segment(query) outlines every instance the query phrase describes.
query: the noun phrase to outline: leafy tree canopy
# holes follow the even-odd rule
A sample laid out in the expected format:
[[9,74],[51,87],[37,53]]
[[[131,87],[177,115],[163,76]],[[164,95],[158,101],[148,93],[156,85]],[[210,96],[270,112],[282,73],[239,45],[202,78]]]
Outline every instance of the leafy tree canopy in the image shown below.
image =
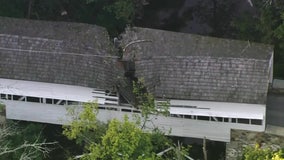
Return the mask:
[[284,153],[283,155],[282,150],[277,151],[273,151],[269,148],[261,148],[260,145],[256,144],[254,147],[250,146],[249,146],[244,149],[243,158],[241,159],[246,160],[284,160]]
[[155,154],[151,152],[153,147],[150,140],[151,135],[147,133],[143,133],[141,129],[137,127],[135,123],[129,121],[128,117],[125,117],[123,123],[115,119],[110,122],[107,129],[106,134],[102,137],[102,141],[99,144],[93,145],[90,148],[91,154],[87,156],[87,159],[108,159],[125,160],[134,159],[132,160],[141,159],[151,159],[155,157]]
[[[98,103],[86,103],[84,106],[82,111],[77,112],[72,109],[68,112],[73,115],[73,119],[69,125],[64,126],[63,134],[67,136],[69,139],[73,139],[85,148],[85,152],[81,155],[75,157],[87,160],[95,160],[93,159],[108,160],[112,159],[119,160],[140,160],[152,160],[167,159],[171,159],[176,156],[183,157],[188,151],[188,147],[180,146],[176,147],[162,132],[157,129],[155,129],[150,132],[143,131],[139,119],[132,121],[125,115],[123,122],[116,119],[111,120],[107,125],[103,124],[97,120],[98,108]],[[156,154],[163,151],[170,148],[169,152],[159,155]]]
[[61,1],[55,0],[42,1],[32,0],[0,0],[0,16],[4,16],[22,18],[26,18],[42,20],[51,20],[83,22],[86,23],[96,24],[107,28],[111,36],[113,36],[124,30],[124,27],[128,24],[132,25],[136,13],[140,11],[137,6],[142,6],[141,1],[139,0],[59,0]]
[[284,66],[284,3],[282,0],[268,1],[253,1],[254,6],[253,6],[256,11],[253,13],[249,13],[247,12],[242,15],[234,20],[233,19],[232,25],[235,30],[232,34],[234,38],[270,44],[274,45],[275,49],[274,68],[274,76],[280,78],[284,78],[284,74],[283,70]]

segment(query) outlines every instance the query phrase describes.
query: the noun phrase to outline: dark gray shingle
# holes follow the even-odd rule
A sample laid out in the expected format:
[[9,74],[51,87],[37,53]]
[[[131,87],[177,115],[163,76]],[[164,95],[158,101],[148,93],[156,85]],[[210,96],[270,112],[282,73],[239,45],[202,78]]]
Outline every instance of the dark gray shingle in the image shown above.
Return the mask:
[[125,59],[134,60],[136,69],[136,76],[139,78],[144,78],[147,89],[157,97],[163,97],[175,99],[207,100],[229,102],[254,103],[261,104],[265,103],[268,86],[269,61],[273,53],[273,48],[269,45],[260,44],[243,41],[231,40],[179,33],[158,30],[152,29],[134,28],[126,31],[123,37],[123,44],[125,45],[132,41],[139,40],[148,40],[152,42],[148,43],[140,43],[134,44],[125,49],[126,55]]
[[111,44],[104,28],[93,25],[75,23],[57,22],[36,21],[17,19],[13,19],[0,17],[1,26],[0,27],[0,78],[6,78],[28,80],[45,82],[69,84],[86,86],[104,89],[111,89],[115,84],[115,79],[116,75],[115,68],[117,57],[113,57],[113,48]]

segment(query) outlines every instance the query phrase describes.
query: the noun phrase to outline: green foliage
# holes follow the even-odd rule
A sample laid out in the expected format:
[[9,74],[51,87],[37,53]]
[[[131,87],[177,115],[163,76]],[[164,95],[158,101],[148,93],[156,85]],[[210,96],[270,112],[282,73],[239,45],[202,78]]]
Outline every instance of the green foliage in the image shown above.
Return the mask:
[[86,153],[82,155],[82,159],[107,159],[105,160],[114,159],[143,159],[156,157],[153,151],[153,146],[151,142],[151,134],[145,133],[139,128],[138,128],[136,123],[129,121],[128,117],[125,117],[123,123],[115,119],[110,121],[106,129],[98,126],[101,124],[97,121],[96,116],[98,112],[97,103],[86,103],[82,112],[81,112],[76,116],[77,112],[73,109],[69,110],[69,114],[73,115],[73,121],[68,125],[64,126],[63,134],[67,136],[70,139],[76,139],[77,143],[81,144],[85,144]]
[[280,0],[272,1],[270,3],[265,3],[262,1],[254,1],[254,7],[259,14],[245,13],[238,18],[233,20],[232,25],[235,30],[232,34],[234,35],[234,38],[270,44],[274,45],[275,48],[274,53],[274,66],[275,68],[274,73],[274,77],[284,78],[284,72],[283,68],[284,62],[284,3]]
[[284,158],[281,150],[275,152],[273,151],[269,148],[259,148],[261,147],[257,144],[256,143],[255,147],[249,146],[244,149],[243,156],[242,160],[284,160]]
[[[284,78],[284,45],[284,11],[282,11],[281,16],[281,21],[282,21],[280,25],[274,30],[274,36],[276,37],[275,40],[276,38],[275,59],[274,69],[275,75],[273,76],[277,77]],[[284,5],[283,6],[284,8]]]
[[145,117],[145,119],[148,119],[151,114],[158,115],[162,115],[167,116],[169,113],[169,102],[162,102],[157,105],[155,102],[154,96],[146,91],[146,90],[143,79],[139,79],[136,83],[134,80],[133,85],[133,93],[135,94],[138,105],[137,107],[142,110],[142,117]]
[[115,0],[111,1],[99,0],[86,0],[86,4],[90,4],[94,3],[97,4],[104,3],[103,8],[104,12],[105,11],[113,14],[117,20],[121,20],[127,23],[132,23],[132,21],[135,15],[135,1],[131,0]]
[[284,156],[281,149],[280,151],[279,149],[279,151],[273,154],[272,160],[284,160]]
[[135,5],[133,0],[115,0],[111,5],[107,6],[104,8],[107,12],[112,13],[114,14],[116,19],[119,20],[121,20],[127,23],[132,23],[133,20],[135,15],[135,9],[134,5]]
[[145,89],[144,81],[143,79],[139,79],[137,82],[133,81],[133,92],[135,95],[137,103],[137,106],[140,110],[141,108],[142,124],[142,129],[144,128],[146,124],[149,120],[150,115],[161,115],[165,116],[169,115],[169,106],[170,106],[168,101],[164,102],[160,102],[159,104],[155,103],[155,100],[153,95],[147,92],[146,87]]
[[276,8],[276,4],[272,5],[264,5],[262,1],[255,1],[254,4],[255,9],[261,14],[257,15],[254,15],[250,13],[245,13],[237,18],[233,20],[232,25],[236,30],[235,36],[237,38],[259,42],[267,43],[272,44],[275,42],[275,35],[274,33],[276,29],[280,24],[281,20],[280,16],[282,11]]
[[[274,31],[274,35],[276,38],[278,42],[279,40],[279,48],[282,50],[284,50],[284,9],[281,14],[281,24],[277,26],[277,27]],[[284,8],[284,5],[283,6]]]
[[84,103],[82,112],[78,113],[78,110],[75,110],[75,108],[69,108],[68,113],[68,115],[72,117],[72,120],[70,124],[66,125],[63,126],[63,133],[67,138],[71,140],[75,139],[78,145],[79,144],[84,144],[82,143],[89,145],[96,141],[105,133],[106,129],[106,125],[98,121],[97,120],[96,116],[98,112],[98,104],[96,103]]
[[[79,144],[84,145],[85,153],[79,157],[85,160],[94,160],[98,159],[103,160],[150,160],[169,159],[173,159],[173,157],[177,157],[184,154],[188,151],[185,147],[179,146],[179,148],[175,147],[171,141],[160,131],[157,129],[152,130],[154,131],[148,133],[143,131],[139,126],[141,125],[136,122],[131,122],[127,116],[125,116],[122,122],[116,119],[111,120],[105,128],[99,127],[100,123],[97,119],[98,109],[97,110],[98,104],[94,103],[85,103],[82,111],[78,112],[73,109],[69,110],[69,114],[73,115],[73,121],[68,125],[64,126],[63,134],[67,136],[70,139],[75,139]],[[174,148],[162,156],[157,156],[156,154],[168,148]],[[178,149],[179,151],[175,150]]]
[[167,137],[166,137],[164,133],[158,129],[153,129],[155,130],[152,130],[150,139],[151,141],[152,146],[153,144],[153,148],[152,148],[154,153],[158,153],[162,151],[167,148],[171,147],[173,144],[172,140]]
[[11,17],[24,18],[26,13],[26,9],[28,5],[27,0],[8,0],[10,1],[4,0],[0,0],[0,15],[3,16]]
[[[0,16],[4,16],[22,18],[26,18],[28,14],[29,4],[31,2],[30,18],[33,19],[58,21],[71,21],[82,22],[100,25],[101,26],[106,27],[109,32],[112,36],[116,35],[122,31],[127,24],[132,24],[135,16],[136,10],[135,6],[138,1],[128,0],[59,0],[61,1],[55,0],[42,1],[32,0],[0,0]],[[62,15],[62,11],[66,11],[66,15]]]
[[0,102],[0,113],[4,111],[5,109],[5,105]]
[[[89,23],[92,22],[101,26],[106,27],[109,32],[111,36],[117,35],[119,32],[123,31],[126,25],[128,24],[132,24],[134,19],[136,10],[135,9],[135,1],[131,0],[112,0],[114,1],[106,0],[87,0],[85,4],[81,4],[81,6],[86,6],[84,7],[86,9],[77,11],[77,13],[82,16],[77,18],[77,20],[86,19],[83,17],[90,17],[84,21]],[[88,15],[82,15],[83,13]]]
[[131,159],[135,160],[143,157],[143,159],[152,157],[152,145],[150,139],[150,134],[144,133],[141,129],[137,127],[135,123],[129,121],[128,117],[125,117],[123,123],[115,119],[110,122],[108,126],[108,129],[102,139],[101,143],[96,145],[92,145],[90,149],[91,153],[88,157],[88,159],[102,159],[109,160],[107,159],[123,160],[127,160]]
[[[163,102],[157,105],[153,96],[145,90],[143,79],[133,83],[134,90],[133,91],[136,96],[138,103],[138,108],[142,111],[141,115],[143,119],[141,128],[138,128],[141,124],[140,114],[137,118],[135,122],[131,122],[127,116],[125,116],[123,121],[121,122],[116,119],[111,120],[108,124],[106,128],[99,127],[101,123],[97,120],[98,108],[98,103],[85,103],[83,109],[80,113],[71,108],[68,114],[73,116],[72,122],[68,125],[64,126],[63,134],[67,136],[70,139],[75,139],[78,144],[85,144],[86,151],[80,158],[87,160],[93,160],[97,159],[104,160],[146,160],[172,159],[175,157],[182,160],[188,151],[188,148],[180,145],[176,146],[157,128],[148,133],[143,132],[144,126],[149,119],[150,115],[169,115],[169,102]],[[157,156],[157,153],[169,148],[171,149],[161,156]]]
[[158,157],[164,160],[186,160],[190,159],[188,155],[187,155],[189,151],[190,147],[191,146],[185,146],[181,145],[178,141],[178,144],[176,145],[169,146],[171,147],[166,150],[163,151],[158,154],[162,154]]
[[186,160],[188,159],[184,156],[187,155],[190,149],[190,146],[183,146],[178,143],[178,145],[175,145],[173,152],[174,150],[172,157],[176,157],[173,159],[182,160]]

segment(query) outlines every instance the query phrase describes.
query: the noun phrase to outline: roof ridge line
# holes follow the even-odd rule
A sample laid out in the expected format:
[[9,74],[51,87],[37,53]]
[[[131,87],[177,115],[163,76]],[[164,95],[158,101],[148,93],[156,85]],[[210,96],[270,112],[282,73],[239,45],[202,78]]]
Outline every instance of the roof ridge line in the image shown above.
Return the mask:
[[83,54],[71,52],[63,52],[53,51],[55,52],[47,51],[33,50],[21,49],[17,49],[2,47],[0,47],[0,50],[12,51],[25,52],[34,52],[54,54],[58,54],[73,55],[82,56],[91,57],[95,57],[110,58],[120,58],[117,56],[109,56],[97,55],[87,54]]

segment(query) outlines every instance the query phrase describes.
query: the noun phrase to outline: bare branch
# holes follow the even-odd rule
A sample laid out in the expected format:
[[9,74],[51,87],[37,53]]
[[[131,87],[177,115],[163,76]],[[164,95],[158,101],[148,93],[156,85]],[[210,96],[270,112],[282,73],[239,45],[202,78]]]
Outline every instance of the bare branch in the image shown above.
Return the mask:
[[131,43],[126,44],[124,48],[123,47],[123,52],[125,52],[127,47],[129,47],[131,45],[138,43],[149,42],[153,42],[150,40],[136,40],[134,41],[129,42]]
[[38,151],[44,154],[44,155],[48,154],[51,150],[51,149],[44,146],[57,144],[57,142],[46,142],[38,143],[36,140],[35,142],[30,144],[31,143],[23,142],[25,143],[13,149],[8,148],[7,146],[3,148],[1,146],[0,155],[1,156],[5,154],[12,153],[13,153],[19,150],[27,148],[32,148],[36,151]]
[[0,157],[4,155],[14,153],[20,150],[23,150],[23,152],[21,156],[20,155],[20,160],[31,160],[36,158],[36,153],[40,152],[41,153],[45,156],[53,149],[48,147],[51,145],[53,145],[57,143],[58,142],[46,142],[44,141],[40,142],[41,133],[39,134],[34,142],[30,143],[26,141],[18,147],[14,148],[9,147],[9,142],[6,142],[5,144],[5,140],[10,136],[12,136],[16,134],[19,134],[20,132],[15,124],[10,124],[9,127],[5,126],[5,127],[0,128]]

